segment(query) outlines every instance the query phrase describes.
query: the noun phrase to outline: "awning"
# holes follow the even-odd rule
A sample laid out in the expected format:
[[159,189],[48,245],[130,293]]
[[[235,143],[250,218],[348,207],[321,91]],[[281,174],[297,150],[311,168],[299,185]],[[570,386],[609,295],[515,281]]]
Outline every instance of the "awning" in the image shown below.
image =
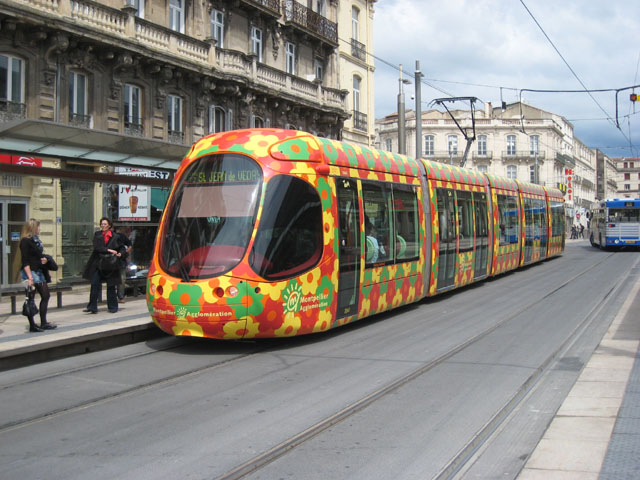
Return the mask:
[[0,124],[0,150],[5,150],[36,155],[83,159],[129,166],[149,167],[176,170],[184,157],[188,152],[191,146],[109,132],[41,120],[27,119],[20,119]]

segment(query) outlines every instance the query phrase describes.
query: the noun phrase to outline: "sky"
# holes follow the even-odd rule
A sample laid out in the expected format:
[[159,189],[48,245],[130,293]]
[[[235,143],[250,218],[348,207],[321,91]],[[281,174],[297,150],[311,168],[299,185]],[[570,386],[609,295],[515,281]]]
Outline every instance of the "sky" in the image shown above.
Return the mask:
[[[403,65],[404,75],[412,82],[404,87],[406,109],[415,109],[413,96],[415,89],[414,74],[417,60],[424,77],[422,83],[422,111],[428,110],[433,99],[454,96],[479,98],[476,109],[483,109],[485,101],[499,107],[501,100],[511,104],[522,98],[525,103],[562,116],[574,124],[574,135],[590,148],[598,148],[610,157],[640,157],[640,102],[629,101],[631,89],[618,92],[618,116],[616,116],[616,91],[584,93],[584,90],[615,90],[640,85],[640,0],[379,0],[374,4],[375,117],[380,118],[397,111],[399,64]],[[521,91],[526,90],[582,90],[578,93],[542,93]],[[448,108],[469,109],[468,103],[447,103]],[[634,91],[640,95],[640,86]]]

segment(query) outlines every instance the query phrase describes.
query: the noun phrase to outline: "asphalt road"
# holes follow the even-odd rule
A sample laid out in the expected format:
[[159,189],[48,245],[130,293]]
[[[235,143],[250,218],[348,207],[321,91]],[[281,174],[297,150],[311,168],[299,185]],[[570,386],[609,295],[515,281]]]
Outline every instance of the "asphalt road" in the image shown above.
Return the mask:
[[625,299],[630,287],[624,279],[639,258],[637,252],[605,252],[574,242],[561,257],[326,334],[284,340],[234,343],[166,338],[0,373],[0,479],[150,478],[354,479],[515,478]]

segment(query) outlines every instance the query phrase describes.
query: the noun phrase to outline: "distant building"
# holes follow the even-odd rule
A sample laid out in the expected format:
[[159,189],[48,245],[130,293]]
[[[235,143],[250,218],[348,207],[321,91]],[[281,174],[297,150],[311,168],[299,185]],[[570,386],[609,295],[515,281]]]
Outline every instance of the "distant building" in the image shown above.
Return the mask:
[[617,174],[618,174],[615,161],[596,148],[596,199],[600,200],[617,197],[618,186],[617,179]]
[[[506,106],[504,110],[486,105],[486,109],[475,111],[475,139],[471,145],[464,166],[493,174],[558,188],[565,192],[566,205],[570,212],[580,209],[589,209],[596,198],[596,152],[585,146],[573,133],[573,125],[561,116],[525,104],[515,103]],[[424,158],[461,166],[467,142],[456,122],[465,130],[467,137],[474,136],[470,110],[453,110],[454,121],[447,112],[430,110],[422,113],[422,150]],[[376,120],[376,144],[383,150],[398,151],[398,117],[396,113]],[[415,142],[416,123],[415,112],[410,110],[406,113],[407,155],[414,156],[416,151]]]
[[618,188],[616,197],[621,198],[640,198],[640,157],[633,157],[631,158],[614,158],[611,160],[615,163],[617,171],[617,184]]

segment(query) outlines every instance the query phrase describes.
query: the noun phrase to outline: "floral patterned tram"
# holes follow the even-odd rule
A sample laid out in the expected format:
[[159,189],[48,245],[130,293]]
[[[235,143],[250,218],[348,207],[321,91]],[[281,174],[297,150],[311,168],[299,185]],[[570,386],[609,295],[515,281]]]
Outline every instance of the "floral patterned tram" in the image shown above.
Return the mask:
[[481,173],[317,137],[304,132],[274,129],[227,131],[198,140],[180,166],[161,224],[148,277],[147,300],[150,313],[158,327],[172,335],[232,339],[293,336],[323,331],[561,253],[564,247],[563,200],[559,191],[490,176]]

